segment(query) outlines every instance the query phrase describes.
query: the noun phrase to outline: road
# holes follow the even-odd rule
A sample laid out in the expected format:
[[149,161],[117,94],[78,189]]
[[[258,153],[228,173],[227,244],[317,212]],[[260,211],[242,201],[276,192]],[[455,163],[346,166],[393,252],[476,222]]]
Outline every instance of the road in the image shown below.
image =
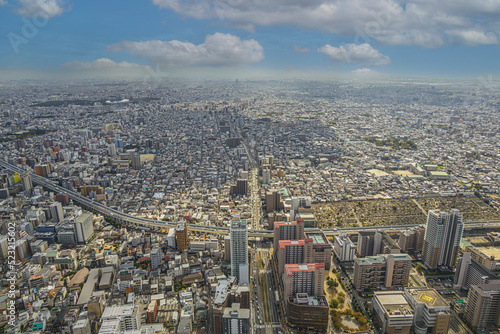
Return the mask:
[[[104,216],[114,219],[116,222],[126,224],[131,227],[139,228],[140,227],[158,229],[172,227],[176,227],[176,222],[168,222],[139,217],[133,216],[111,208],[87,198],[76,192],[62,187],[54,182],[30,172],[24,169],[13,165],[0,159],[0,165],[3,169],[22,174],[27,173],[30,175],[33,183],[38,184],[56,193],[67,194],[70,199],[90,209],[99,212]],[[376,231],[380,229],[396,232],[420,225],[421,224],[413,224],[411,225],[400,225],[380,226],[358,227],[340,228],[320,229],[328,236],[337,235],[342,232],[348,233],[355,233],[359,231]],[[188,229],[193,231],[207,233],[223,235],[229,234],[229,228],[216,226],[207,226],[199,224],[188,224]],[[500,221],[482,221],[477,222],[464,222],[466,229],[472,229],[477,227],[492,226],[500,226]],[[273,238],[273,231],[253,228],[249,230],[249,237]],[[321,231],[317,228],[306,228],[305,231]]]

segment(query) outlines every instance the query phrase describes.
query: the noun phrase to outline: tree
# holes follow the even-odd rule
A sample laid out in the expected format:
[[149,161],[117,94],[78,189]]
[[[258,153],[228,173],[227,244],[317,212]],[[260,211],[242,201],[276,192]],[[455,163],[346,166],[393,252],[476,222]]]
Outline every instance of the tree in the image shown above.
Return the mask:
[[340,297],[339,295],[338,300],[338,301],[340,304],[344,304],[345,300],[345,298],[344,297]]
[[336,299],[332,299],[330,305],[330,307],[335,309],[338,308],[339,305],[339,301]]
[[422,275],[423,273],[423,265],[419,263],[416,267],[417,272]]

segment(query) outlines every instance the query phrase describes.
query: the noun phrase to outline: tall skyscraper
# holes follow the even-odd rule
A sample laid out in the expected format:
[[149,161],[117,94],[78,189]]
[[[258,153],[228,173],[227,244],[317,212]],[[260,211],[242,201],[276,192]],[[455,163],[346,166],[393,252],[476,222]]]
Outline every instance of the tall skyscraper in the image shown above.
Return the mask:
[[249,279],[248,277],[249,273],[248,266],[248,237],[247,220],[236,220],[231,223],[230,234],[231,258],[231,275],[237,278],[239,283],[248,283]]
[[449,213],[436,210],[429,210],[428,217],[424,240],[423,255],[422,257],[424,262],[429,268],[434,269],[440,266],[451,268],[455,268],[460,243],[463,231],[463,218],[458,209],[452,209]]

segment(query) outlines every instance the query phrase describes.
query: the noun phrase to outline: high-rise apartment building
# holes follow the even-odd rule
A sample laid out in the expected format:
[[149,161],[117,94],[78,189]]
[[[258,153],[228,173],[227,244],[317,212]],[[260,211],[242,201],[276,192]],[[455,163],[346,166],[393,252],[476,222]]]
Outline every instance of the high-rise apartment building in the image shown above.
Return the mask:
[[336,256],[341,262],[354,261],[355,251],[355,246],[353,242],[347,237],[345,233],[341,233],[338,237],[338,235],[334,236],[334,244],[333,249]]
[[162,255],[161,248],[159,247],[154,247],[151,251],[151,265],[152,269],[156,269],[160,266]]
[[231,275],[237,278],[239,283],[249,283],[248,254],[248,237],[247,220],[236,220],[231,222],[230,232],[231,264]]
[[177,224],[175,232],[177,250],[180,251],[187,250],[189,245],[188,232],[187,225],[186,221],[181,221],[177,223]]
[[406,254],[380,254],[380,255],[361,258],[356,258],[354,261],[354,278],[353,283],[356,289],[359,291],[366,289],[377,289],[382,286],[386,288],[399,287],[404,287],[408,286],[408,282],[411,269],[411,257]]
[[278,274],[282,274],[285,268],[285,264],[293,264],[312,263],[313,253],[313,240],[309,238],[308,239],[298,240],[279,240],[279,246],[277,255],[278,259]]
[[406,230],[400,232],[398,244],[402,251],[405,252],[412,251],[417,252],[421,252],[423,247],[425,232],[425,227],[414,227],[414,228]]
[[23,190],[31,190],[33,187],[30,175],[26,173],[21,176],[21,179]]
[[374,256],[381,254],[400,254],[400,248],[396,243],[387,233],[382,231],[378,232],[368,232],[362,231],[358,233],[357,253],[359,257]]
[[275,255],[279,247],[279,240],[295,240],[304,239],[304,221],[299,219],[299,220],[288,222],[274,222],[274,250]]
[[428,216],[422,258],[423,262],[431,269],[436,269],[441,266],[451,268],[455,268],[459,248],[463,230],[462,214],[456,209],[452,209],[449,213],[436,210],[430,210]]
[[478,285],[472,285],[469,290],[468,297],[468,301],[465,313],[465,317],[471,326],[475,328],[487,329],[488,328],[498,329],[500,326],[500,284],[482,284]]
[[462,257],[457,260],[457,264],[455,273],[454,282],[455,288],[469,289],[471,285],[477,285],[495,283],[500,283],[500,278],[485,268],[481,265],[473,258],[469,252],[465,252]]
[[305,293],[311,296],[324,296],[324,290],[323,286],[325,278],[325,264],[309,263],[306,264],[289,264],[285,265],[285,269],[282,275],[284,294],[285,301],[289,296],[294,296],[299,293]]

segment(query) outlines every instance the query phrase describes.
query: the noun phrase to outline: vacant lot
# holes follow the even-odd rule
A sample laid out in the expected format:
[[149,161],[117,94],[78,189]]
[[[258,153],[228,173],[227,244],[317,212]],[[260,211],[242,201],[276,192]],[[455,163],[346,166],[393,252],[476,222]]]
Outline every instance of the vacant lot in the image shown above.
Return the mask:
[[365,201],[347,201],[335,202],[327,204],[315,204],[314,207],[319,228],[338,227],[363,226],[392,225],[419,224],[425,224],[428,210],[439,209],[439,210],[448,211],[453,208],[459,209],[464,216],[464,221],[500,220],[500,213],[492,208],[476,197],[439,197],[435,198],[401,199],[384,199]]

